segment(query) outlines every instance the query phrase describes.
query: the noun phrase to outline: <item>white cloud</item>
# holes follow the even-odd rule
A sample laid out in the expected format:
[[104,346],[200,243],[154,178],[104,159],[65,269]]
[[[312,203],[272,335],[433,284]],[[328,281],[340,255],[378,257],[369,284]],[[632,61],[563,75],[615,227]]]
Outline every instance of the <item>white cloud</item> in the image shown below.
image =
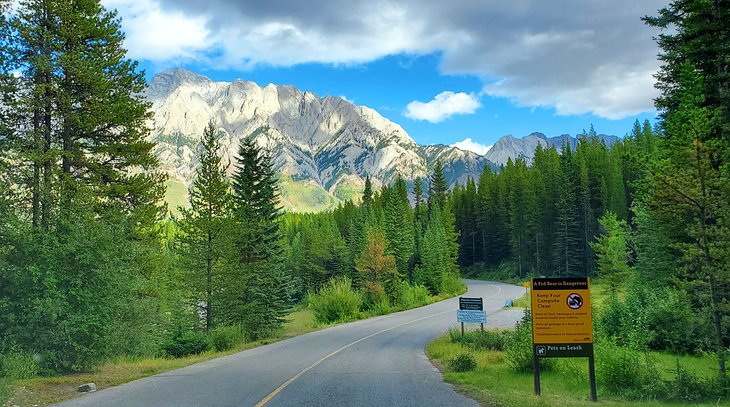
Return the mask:
[[[370,62],[389,55],[405,54],[415,56],[437,53],[441,56],[440,71],[447,74],[469,74],[483,78],[487,95],[508,99],[521,106],[554,108],[560,116],[589,113],[608,118],[619,118],[653,109],[653,100],[657,95],[652,75],[658,68],[657,47],[652,38],[657,32],[643,24],[639,17],[653,14],[666,5],[666,0],[623,0],[605,1],[563,0],[557,8],[554,3],[540,0],[429,2],[414,0],[373,0],[369,2],[350,0],[280,0],[275,2],[251,0],[102,0],[107,7],[119,8],[131,57],[149,60],[156,63],[173,60],[196,60],[220,68],[247,69],[258,65],[289,66],[304,63],[355,64]],[[571,10],[569,18],[565,18],[565,10]]]
[[163,10],[155,0],[103,0],[102,4],[109,9],[117,9],[122,19],[122,27],[126,34],[124,46],[128,49],[128,57],[135,59],[144,59],[156,62],[163,62],[180,59],[193,59],[214,45],[214,40],[209,37],[209,31],[205,28],[206,22],[202,17],[190,17],[178,11]]
[[474,141],[470,138],[466,138],[465,140],[452,144],[449,146],[458,148],[462,150],[471,151],[480,155],[484,155],[492,148],[492,144],[488,146]]
[[408,104],[404,115],[409,118],[416,120],[424,120],[433,123],[438,123],[452,116],[457,115],[473,114],[481,105],[477,96],[473,94],[469,94],[462,92],[456,93],[449,91],[444,91],[434,97],[432,101],[427,102],[413,101]]

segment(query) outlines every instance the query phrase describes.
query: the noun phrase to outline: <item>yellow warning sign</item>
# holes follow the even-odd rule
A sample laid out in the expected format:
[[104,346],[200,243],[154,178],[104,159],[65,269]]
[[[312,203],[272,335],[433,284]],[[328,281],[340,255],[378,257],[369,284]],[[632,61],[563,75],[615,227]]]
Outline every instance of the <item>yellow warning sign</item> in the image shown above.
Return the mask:
[[533,324],[533,341],[534,345],[543,344],[559,344],[563,345],[578,344],[592,344],[593,339],[589,284],[589,278],[536,278],[531,280],[531,304]]

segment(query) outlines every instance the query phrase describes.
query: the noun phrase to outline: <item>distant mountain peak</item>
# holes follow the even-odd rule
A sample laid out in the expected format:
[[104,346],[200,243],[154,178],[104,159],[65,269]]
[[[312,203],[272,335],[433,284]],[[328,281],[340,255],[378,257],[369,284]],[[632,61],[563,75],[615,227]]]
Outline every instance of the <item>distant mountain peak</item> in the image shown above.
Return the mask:
[[[517,138],[509,134],[501,137],[487,153],[485,157],[497,165],[506,165],[509,159],[513,160],[522,157],[530,164],[534,155],[535,150],[538,145],[545,147],[555,146],[559,150],[566,142],[571,149],[575,149],[579,137],[588,136],[587,134],[579,134],[574,137],[567,134],[563,134],[555,137],[548,137],[544,134],[539,132],[534,132],[522,138]],[[612,135],[599,134],[595,136],[602,140],[609,147],[620,138]]]
[[[157,153],[162,167],[175,182],[189,187],[198,164],[195,149],[209,120],[220,126],[223,162],[234,163],[240,139],[256,133],[256,142],[274,153],[276,169],[289,181],[283,183],[282,197],[286,205],[295,210],[330,208],[334,202],[358,196],[368,175],[376,186],[393,182],[397,174],[408,180],[427,177],[436,159],[442,159],[450,182],[464,183],[467,177],[477,178],[484,165],[495,166],[482,156],[445,146],[420,146],[401,127],[367,106],[357,106],[338,96],[319,97],[310,91],[303,91],[293,86],[269,84],[263,87],[249,81],[217,82],[189,71],[178,69],[162,72],[153,78],[146,93],[154,112],[152,139],[157,142]],[[311,194],[316,204],[303,208],[301,194]]]

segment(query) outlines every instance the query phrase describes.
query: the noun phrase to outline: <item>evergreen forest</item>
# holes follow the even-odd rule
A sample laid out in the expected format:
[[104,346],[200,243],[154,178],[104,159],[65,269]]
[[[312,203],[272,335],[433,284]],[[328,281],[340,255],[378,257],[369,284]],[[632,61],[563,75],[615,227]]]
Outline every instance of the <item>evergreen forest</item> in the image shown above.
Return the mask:
[[[713,356],[717,366],[717,392],[728,395],[726,364],[730,335],[730,7],[723,1],[677,0],[643,21],[657,30],[662,66],[657,76],[659,118],[655,124],[636,122],[622,139],[607,147],[591,128],[573,149],[538,146],[533,159],[516,158],[495,172],[486,167],[478,178],[449,189],[441,162],[436,162],[427,179],[406,180],[398,176],[377,190],[368,179],[360,201],[346,201],[333,210],[319,213],[287,213],[280,207],[278,179],[269,151],[254,143],[255,134],[241,140],[232,175],[223,168],[216,122],[209,123],[195,152],[199,162],[186,207],[174,212],[163,203],[165,175],[158,169],[149,132],[150,105],[140,96],[146,85],[143,72],[126,56],[119,17],[95,0],[54,1],[22,0],[18,13],[9,13],[11,2],[0,0],[0,315],[0,355],[33,364],[32,373],[47,375],[84,371],[118,357],[178,357],[276,336],[292,311],[309,308],[323,325],[415,307],[465,292],[461,277],[520,282],[533,277],[588,276],[605,287],[609,298],[594,317],[597,335],[625,348]],[[0,357],[0,377],[7,372]]]

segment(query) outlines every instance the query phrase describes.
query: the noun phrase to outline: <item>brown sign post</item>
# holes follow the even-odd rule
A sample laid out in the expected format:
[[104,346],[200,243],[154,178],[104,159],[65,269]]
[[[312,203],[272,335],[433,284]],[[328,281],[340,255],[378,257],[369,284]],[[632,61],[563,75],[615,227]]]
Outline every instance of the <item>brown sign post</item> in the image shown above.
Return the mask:
[[589,284],[589,278],[534,278],[531,282],[531,298],[534,362],[534,378],[535,394],[540,395],[540,359],[544,357],[587,357],[589,362],[589,377],[592,402],[597,400],[596,389],[593,344],[593,331]]

